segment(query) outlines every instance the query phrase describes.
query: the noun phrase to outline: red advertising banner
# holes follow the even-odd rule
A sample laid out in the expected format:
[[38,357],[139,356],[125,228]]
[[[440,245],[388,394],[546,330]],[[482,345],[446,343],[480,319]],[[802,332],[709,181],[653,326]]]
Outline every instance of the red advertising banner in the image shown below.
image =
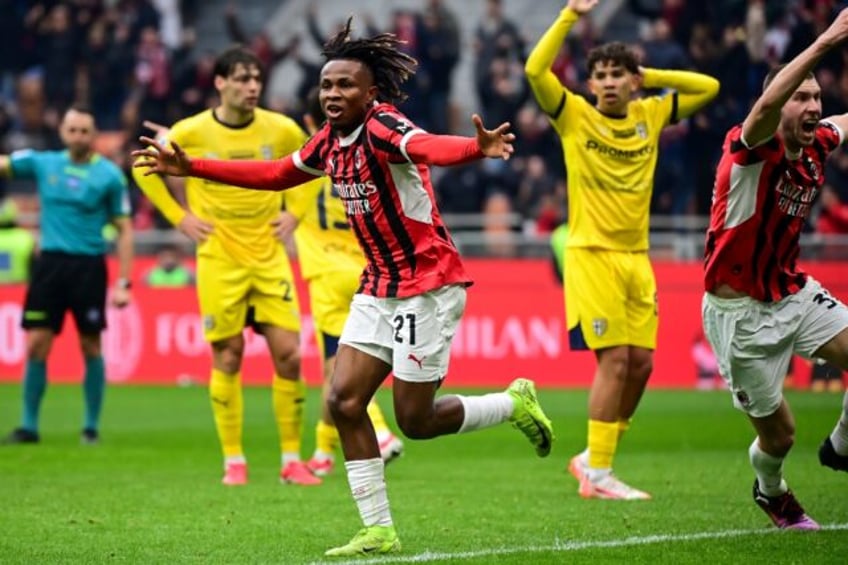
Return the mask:
[[[550,263],[544,260],[467,260],[467,266],[476,284],[470,289],[467,310],[454,340],[447,386],[503,386],[519,375],[534,378],[541,387],[582,387],[590,384],[595,365],[592,353],[569,351],[562,291],[554,277]],[[162,383],[207,382],[210,365],[209,347],[203,338],[194,289],[150,289],[137,282],[134,292],[134,303],[126,309],[108,311],[108,329],[104,334],[104,351],[110,383]],[[692,352],[695,338],[699,334],[702,270],[699,263],[654,263],[658,283],[660,310],[659,338],[651,387],[688,387],[696,384],[696,370]],[[0,285],[0,380],[19,380],[26,354],[25,335],[19,327],[24,287]],[[68,318],[63,334],[55,341],[48,367],[50,382],[78,382],[83,370],[73,322]],[[248,331],[243,368],[244,383],[269,384],[273,371],[263,338]],[[320,364],[304,289],[300,287],[303,312],[302,344],[303,372],[311,386],[320,382]],[[811,272],[838,298],[848,301],[848,270],[844,264],[811,264]],[[138,259],[136,282],[152,262]],[[809,369],[802,363],[798,375],[803,382]]]

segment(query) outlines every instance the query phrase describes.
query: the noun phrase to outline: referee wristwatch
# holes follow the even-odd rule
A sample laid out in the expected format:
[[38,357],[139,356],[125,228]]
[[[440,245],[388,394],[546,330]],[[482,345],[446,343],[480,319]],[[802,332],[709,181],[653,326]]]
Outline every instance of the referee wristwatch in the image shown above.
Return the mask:
[[116,282],[117,287],[124,290],[128,290],[132,288],[132,282],[130,279],[126,278],[119,278]]

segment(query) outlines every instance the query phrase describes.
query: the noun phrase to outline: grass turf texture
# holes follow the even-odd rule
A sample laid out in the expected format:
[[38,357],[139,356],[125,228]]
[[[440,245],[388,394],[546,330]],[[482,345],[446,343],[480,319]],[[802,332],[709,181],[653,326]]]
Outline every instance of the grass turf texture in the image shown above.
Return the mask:
[[[775,532],[751,498],[752,473],[746,455],[753,434],[744,417],[730,406],[729,394],[650,390],[617,455],[616,470],[622,479],[653,494],[654,500],[643,502],[581,500],[575,480],[564,471],[567,460],[585,444],[585,391],[540,391],[540,398],[556,427],[558,440],[549,459],[537,459],[527,441],[509,426],[422,442],[406,441],[406,455],[387,468],[389,496],[404,551],[395,558],[444,563],[797,563],[846,563],[848,556],[848,475],[819,466],[815,450],[836,420],[842,397],[833,394],[789,393],[797,421],[796,445],[786,464],[786,475],[799,500],[817,521],[839,528],[815,533]],[[278,482],[279,454],[268,389],[246,389],[245,447],[250,465],[250,484],[237,489],[221,486],[221,462],[205,388],[111,387],[107,393],[100,446],[80,446],[81,390],[74,386],[52,386],[43,404],[40,446],[0,446],[0,563],[322,563],[324,549],[345,543],[361,525],[341,466],[319,487],[282,486]],[[20,387],[3,384],[0,388],[0,423],[4,431],[17,425]],[[309,390],[304,455],[310,454],[318,390]],[[389,407],[388,392],[381,392],[381,405]]]

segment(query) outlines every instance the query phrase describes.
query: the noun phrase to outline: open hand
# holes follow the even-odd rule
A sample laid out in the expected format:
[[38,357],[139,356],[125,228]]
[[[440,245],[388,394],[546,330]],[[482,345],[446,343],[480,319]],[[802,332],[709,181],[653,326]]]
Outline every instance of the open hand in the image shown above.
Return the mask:
[[147,128],[154,132],[155,137],[159,142],[164,144],[167,139],[171,129],[166,126],[145,119],[142,123],[143,127]]
[[181,176],[189,176],[192,161],[187,155],[173,140],[168,148],[164,143],[142,135],[139,140],[147,148],[138,150],[132,152],[132,156],[136,161],[133,166],[148,169],[144,172],[145,176],[157,173],[162,175]]
[[514,151],[512,143],[515,139],[515,134],[509,133],[510,123],[508,122],[503,123],[493,130],[486,130],[478,113],[472,116],[472,121],[475,125],[477,141],[481,151],[488,157],[497,158],[508,160]]
[[569,8],[573,11],[582,16],[589,12],[597,5],[599,0],[569,0],[567,6]]

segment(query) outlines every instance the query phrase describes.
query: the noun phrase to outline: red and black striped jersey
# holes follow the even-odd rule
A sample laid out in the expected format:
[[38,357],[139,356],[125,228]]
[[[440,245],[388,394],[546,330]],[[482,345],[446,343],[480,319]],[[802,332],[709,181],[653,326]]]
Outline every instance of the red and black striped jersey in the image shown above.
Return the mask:
[[725,138],[722,157],[718,164],[705,251],[705,289],[709,292],[724,284],[757,300],[765,302],[777,301],[800,290],[806,282],[807,276],[797,264],[800,251],[800,235],[815,199],[824,181],[824,168],[827,157],[843,141],[843,134],[835,124],[823,120],[817,127],[814,142],[803,149],[798,159],[788,159],[783,141],[777,136],[754,148],[747,147],[743,141],[741,125],[731,129]]
[[345,137],[340,137],[326,124],[293,156],[294,164],[303,171],[315,175],[328,175],[333,183],[333,191],[342,199],[349,223],[367,257],[367,265],[363,273],[359,292],[377,297],[406,297],[421,294],[449,284],[472,284],[437,208],[428,165],[414,162],[407,149],[410,139],[419,134],[427,134],[415,126],[392,105],[379,103],[369,111],[362,125]]

